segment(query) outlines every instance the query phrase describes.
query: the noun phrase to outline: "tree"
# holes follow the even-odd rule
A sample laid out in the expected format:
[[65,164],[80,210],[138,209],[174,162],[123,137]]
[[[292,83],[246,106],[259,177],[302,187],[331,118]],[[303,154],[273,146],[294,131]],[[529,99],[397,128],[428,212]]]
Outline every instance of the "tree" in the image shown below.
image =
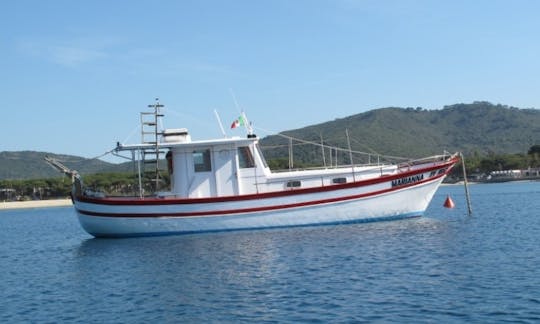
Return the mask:
[[534,145],[529,149],[528,154],[529,158],[531,167],[539,167],[540,165],[540,145]]
[[540,154],[540,145],[536,144],[538,145],[535,145],[531,146],[531,147],[528,152],[529,155]]

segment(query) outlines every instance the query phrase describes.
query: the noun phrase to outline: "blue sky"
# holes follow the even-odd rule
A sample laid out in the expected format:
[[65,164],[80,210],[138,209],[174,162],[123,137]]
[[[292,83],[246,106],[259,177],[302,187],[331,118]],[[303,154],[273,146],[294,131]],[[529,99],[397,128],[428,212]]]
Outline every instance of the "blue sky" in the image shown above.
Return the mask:
[[166,107],[165,127],[187,127],[196,140],[220,135],[213,111],[219,112],[229,135],[243,135],[241,131],[227,129],[238,114],[231,91],[256,127],[276,131],[298,128],[378,108],[391,106],[439,109],[445,105],[482,100],[525,108],[540,107],[540,1],[507,0],[443,1],[292,0],[256,1],[114,1],[4,0],[0,5],[0,110],[2,118],[0,151],[34,150],[94,157],[112,148],[116,142],[138,142],[139,113],[158,96]]

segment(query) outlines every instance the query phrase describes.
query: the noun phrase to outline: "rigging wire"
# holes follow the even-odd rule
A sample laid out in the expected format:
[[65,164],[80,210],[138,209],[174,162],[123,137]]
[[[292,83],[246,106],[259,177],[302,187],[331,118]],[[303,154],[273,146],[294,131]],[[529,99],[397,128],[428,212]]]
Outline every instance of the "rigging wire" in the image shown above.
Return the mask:
[[[301,139],[286,135],[282,133],[278,133],[258,127],[255,127],[256,129],[272,135],[278,136],[289,140],[293,140],[299,142],[299,144],[292,144],[295,145],[313,145],[334,150],[344,152],[349,152],[349,149],[335,146],[332,146],[315,142]],[[394,156],[378,154],[379,153],[371,153],[351,150],[352,153],[357,154],[371,156],[375,155],[381,157],[394,160],[404,160],[402,161],[410,160],[410,158]],[[288,147],[288,144],[278,144],[280,145],[266,146],[264,147]]]
[[103,153],[103,154],[97,156],[92,158],[87,158],[90,160],[99,159],[107,155],[112,153],[112,152],[116,150],[116,148],[112,149]]
[[137,125],[124,140],[124,141],[121,143],[125,145],[129,139],[131,139],[136,132],[140,130],[140,125]]
[[[114,148],[99,155],[95,157],[87,158],[82,157],[82,160],[94,160],[99,159],[109,154],[113,153],[116,149],[117,148]],[[56,161],[61,162],[73,162],[73,160],[68,160],[55,158]]]
[[[380,154],[363,143],[353,138],[351,140],[358,144],[362,145],[369,149],[372,153],[353,150],[336,146],[325,144],[322,142],[318,143],[313,141],[298,138],[262,128],[260,127],[252,127],[269,135],[273,135],[297,142],[291,145],[294,146],[314,145],[322,148],[332,150],[336,152],[349,152],[356,154],[370,156],[376,156],[380,158],[384,158],[390,160],[397,160],[406,161],[411,160],[410,158],[397,156],[385,155]],[[85,158],[85,160],[90,160],[99,159],[107,155],[115,152],[117,148],[114,148],[95,157]],[[163,108],[168,112],[179,117],[194,117],[168,108]],[[286,147],[290,147],[290,144],[277,144],[273,145],[261,146],[268,149],[272,149]],[[125,144],[130,139],[131,139],[140,126],[136,126],[121,144]]]

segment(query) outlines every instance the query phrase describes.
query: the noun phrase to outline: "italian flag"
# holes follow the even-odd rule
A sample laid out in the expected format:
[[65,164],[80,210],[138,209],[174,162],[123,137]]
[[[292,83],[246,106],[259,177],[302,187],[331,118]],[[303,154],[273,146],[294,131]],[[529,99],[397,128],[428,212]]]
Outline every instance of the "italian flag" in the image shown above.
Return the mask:
[[239,116],[231,125],[231,129],[232,129],[236,128],[240,126],[244,126],[245,124],[245,122],[243,116]]

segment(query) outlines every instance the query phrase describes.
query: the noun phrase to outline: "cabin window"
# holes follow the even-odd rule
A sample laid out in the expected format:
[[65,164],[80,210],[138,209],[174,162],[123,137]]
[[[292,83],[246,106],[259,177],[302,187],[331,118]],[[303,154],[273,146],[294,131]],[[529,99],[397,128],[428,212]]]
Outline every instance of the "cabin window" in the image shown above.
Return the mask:
[[296,188],[301,187],[301,181],[297,180],[292,180],[294,181],[288,181],[286,185],[287,188]]
[[238,151],[239,167],[242,168],[251,168],[255,167],[253,156],[249,147],[238,147]]
[[209,149],[205,150],[193,151],[194,168],[195,172],[208,172],[212,169],[211,165],[210,150]]
[[173,174],[173,155],[171,151],[168,151],[166,154],[167,167],[169,175]]
[[264,168],[268,168],[267,162],[266,161],[262,153],[262,151],[259,145],[255,145],[255,149],[256,148],[261,160],[262,160],[262,161]]
[[342,177],[338,178],[335,178],[331,181],[335,184],[342,184],[347,183],[347,182],[346,178]]

